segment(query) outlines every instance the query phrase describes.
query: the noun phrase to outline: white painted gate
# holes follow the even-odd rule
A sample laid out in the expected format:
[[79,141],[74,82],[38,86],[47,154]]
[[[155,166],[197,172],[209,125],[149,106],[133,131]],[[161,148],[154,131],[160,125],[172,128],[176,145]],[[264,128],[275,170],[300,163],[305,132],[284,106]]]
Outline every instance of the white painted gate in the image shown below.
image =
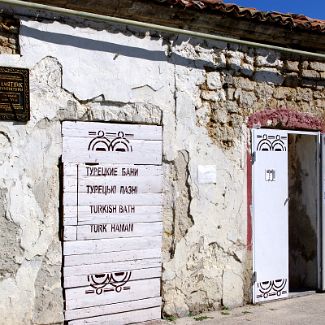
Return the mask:
[[84,122],[63,122],[62,130],[63,140],[63,164],[64,182],[63,186],[64,240],[63,245],[64,265],[63,269],[65,297],[65,319],[70,325],[89,324],[125,324],[160,319],[161,313],[160,281],[161,275],[162,207],[162,128],[157,126]]
[[252,133],[253,159],[252,177],[253,203],[253,264],[254,272],[253,295],[253,303],[277,299],[288,296],[288,136],[287,131],[260,129],[253,129]]

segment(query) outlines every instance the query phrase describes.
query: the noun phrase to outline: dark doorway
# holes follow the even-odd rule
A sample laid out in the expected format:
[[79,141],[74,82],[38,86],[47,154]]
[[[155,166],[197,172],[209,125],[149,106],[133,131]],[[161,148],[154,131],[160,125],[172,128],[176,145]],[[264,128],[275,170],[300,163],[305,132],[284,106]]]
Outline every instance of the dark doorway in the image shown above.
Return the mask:
[[289,292],[301,292],[305,291],[316,290],[317,286],[317,236],[318,208],[319,185],[318,158],[318,145],[317,136],[304,134],[289,134],[288,159],[289,185]]

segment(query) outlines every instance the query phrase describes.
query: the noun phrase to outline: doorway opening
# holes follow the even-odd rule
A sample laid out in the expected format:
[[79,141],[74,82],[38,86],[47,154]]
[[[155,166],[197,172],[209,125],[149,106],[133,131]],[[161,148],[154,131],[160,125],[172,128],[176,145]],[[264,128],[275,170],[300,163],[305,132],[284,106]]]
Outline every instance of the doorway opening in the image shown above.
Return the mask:
[[256,128],[252,130],[252,208],[253,220],[252,224],[253,234],[253,304],[277,299],[286,298],[290,295],[302,295],[317,291],[325,291],[325,155],[325,135],[315,132],[280,130]]
[[316,291],[318,284],[318,239],[319,205],[319,195],[320,191],[319,180],[318,149],[318,135],[308,134],[292,133],[288,132],[288,178],[289,212],[288,216],[289,226],[288,232],[289,240],[289,293],[293,295],[305,292]]

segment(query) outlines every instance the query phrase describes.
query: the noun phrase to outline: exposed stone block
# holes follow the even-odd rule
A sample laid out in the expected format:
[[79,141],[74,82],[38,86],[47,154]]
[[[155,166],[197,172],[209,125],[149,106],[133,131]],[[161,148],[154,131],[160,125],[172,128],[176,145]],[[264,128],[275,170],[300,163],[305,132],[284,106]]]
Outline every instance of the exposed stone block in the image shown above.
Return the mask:
[[227,53],[227,63],[230,67],[233,70],[238,71],[241,67],[244,56],[245,55],[241,52],[229,51]]
[[309,67],[309,61],[303,61],[301,65],[302,67],[302,69],[308,69]]
[[325,100],[323,99],[319,99],[317,100],[316,101],[316,106],[320,109],[325,109]]
[[302,77],[307,78],[313,78],[317,79],[320,78],[320,73],[314,70],[303,70],[302,73]]
[[317,71],[324,72],[325,72],[325,63],[323,62],[310,62],[310,68]]
[[241,68],[241,72],[244,76],[251,77],[254,73],[254,66],[250,64],[244,63],[243,63]]
[[264,82],[269,84],[280,85],[283,83],[284,79],[284,77],[279,73],[277,69],[273,68],[257,68],[253,78],[257,82]]
[[222,52],[217,52],[219,53],[215,54],[213,59],[215,66],[219,69],[225,68],[226,66],[226,58],[224,53]]
[[255,92],[247,91],[242,91],[241,89],[237,89],[234,96],[238,101],[238,103],[241,107],[246,108],[252,107],[254,103],[255,103],[257,99],[254,93]]
[[14,54],[18,53],[18,37],[19,21],[16,19],[12,17],[6,16],[2,16],[4,17],[0,17],[0,54]]
[[300,83],[299,75],[297,73],[293,72],[285,75],[285,77],[283,85],[289,87],[297,87]]
[[207,74],[207,85],[210,90],[222,89],[222,84],[219,72],[211,72]]
[[313,94],[314,98],[317,99],[321,99],[325,98],[325,91],[314,91]]
[[283,66],[283,62],[280,58],[280,54],[276,52],[267,50],[268,49],[258,49],[257,51],[257,55],[255,59],[255,65],[258,67],[271,67],[280,68]]
[[305,87],[316,88],[317,88],[317,87],[319,83],[320,82],[315,79],[307,78],[305,78],[301,80],[301,86]]
[[240,88],[244,90],[253,91],[255,87],[256,83],[247,78],[239,77],[234,77],[233,82],[233,84],[236,88]]
[[221,90],[213,91],[203,90],[201,93],[202,100],[203,99],[209,101],[215,102],[222,101],[226,100],[225,90]]
[[271,99],[273,95],[274,89],[273,85],[270,85],[266,83],[256,83],[255,91],[256,97],[263,102],[263,101]]
[[311,102],[313,98],[313,91],[311,89],[305,88],[298,88],[297,100],[299,101],[300,100],[304,101]]
[[317,81],[316,86],[317,89],[322,89],[324,92],[325,86],[325,80],[322,79],[322,80]]
[[285,69],[290,70],[288,71],[299,72],[299,62],[297,61],[286,61],[285,64]]
[[280,88],[276,88],[273,95],[275,99],[286,99],[291,100],[294,98],[296,94],[296,90],[292,88],[288,87],[278,87]]
[[228,100],[234,100],[234,96],[235,90],[234,88],[228,88],[226,91],[226,95]]
[[247,52],[244,56],[244,62],[245,62],[251,65],[254,65],[255,60],[255,56],[253,50],[250,50],[248,54]]

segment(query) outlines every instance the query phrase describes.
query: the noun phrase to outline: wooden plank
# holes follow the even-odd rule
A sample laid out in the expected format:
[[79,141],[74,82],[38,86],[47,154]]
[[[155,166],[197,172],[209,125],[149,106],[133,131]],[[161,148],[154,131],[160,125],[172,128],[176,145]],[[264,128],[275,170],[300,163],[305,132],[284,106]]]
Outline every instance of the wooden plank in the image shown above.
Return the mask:
[[93,132],[98,133],[98,131],[103,131],[108,138],[113,138],[117,136],[118,132],[123,132],[126,134],[134,134],[129,138],[136,140],[162,140],[162,126],[148,125],[124,124],[97,122],[87,122],[67,121],[62,122],[62,137],[85,137],[90,139],[94,137],[93,133],[89,134],[89,132]]
[[[163,213],[162,212],[162,206],[159,205],[155,206],[140,206],[136,205],[135,208],[136,208],[134,212],[130,213],[118,213],[107,213],[106,210],[100,210],[94,214],[99,215],[108,215],[112,217],[126,216],[131,217],[133,216],[137,218],[137,217],[141,218],[142,215],[159,214]],[[89,217],[91,213],[91,209],[87,206],[80,206],[79,205],[78,210],[76,206],[64,206],[64,218],[75,218],[77,214],[77,209],[78,211],[78,215],[81,219],[85,218],[89,218]]]
[[[153,268],[148,268],[142,269],[132,270],[132,275],[129,283],[136,280],[148,279],[153,278],[157,278],[161,277],[161,267],[157,267]],[[65,276],[64,279],[64,283],[63,287],[66,288],[84,287],[89,286],[88,275],[80,275],[78,276]]]
[[[125,314],[124,313],[140,309],[146,309],[154,307],[159,307],[160,308],[162,301],[161,297],[157,297],[153,298],[150,298],[133,301],[118,303],[107,305],[96,306],[79,309],[73,310],[69,310],[65,311],[65,319],[68,320],[87,318],[112,314],[120,314],[117,316],[121,317],[121,313]],[[132,318],[129,322],[132,322]]]
[[[132,209],[131,213],[104,213],[110,211],[104,207],[102,209],[98,208],[92,208],[89,206],[79,206],[78,208],[75,206],[64,206],[64,220],[64,225],[77,225],[77,220],[79,225],[86,224],[110,223],[137,222],[156,222],[162,220],[162,206],[139,206],[135,205],[134,210]],[[116,212],[120,212],[118,208],[116,208]]]
[[135,223],[130,222],[126,223],[119,223],[97,224],[77,226],[64,226],[64,240],[82,240],[114,238],[138,237],[149,236],[157,236],[162,235],[162,222],[150,223]]
[[65,226],[69,226],[78,225],[78,221],[77,217],[73,218],[64,218],[63,221],[63,225]]
[[95,218],[99,218],[103,217],[103,220],[107,220],[104,218],[111,218],[116,222],[127,222],[131,219],[135,221],[136,220],[140,222],[151,222],[160,221],[162,212],[162,206],[141,206],[135,205],[134,209],[130,209],[130,212],[125,211],[125,209],[121,210],[117,207],[114,214],[114,208],[108,209],[106,205],[98,206],[92,208],[88,205],[82,206],[63,206],[64,219],[75,218],[78,216],[79,222],[88,224],[87,222],[93,223],[97,223],[97,221],[91,222]]
[[67,310],[101,305],[110,304],[128,301],[138,300],[146,298],[160,297],[160,281],[159,277],[154,279],[148,279],[144,280],[134,281],[128,287],[130,288],[127,290],[122,290],[119,292],[104,292],[101,294],[92,293],[94,294],[87,294],[85,287],[67,289],[65,290],[66,304],[66,308]]
[[162,166],[158,165],[144,165],[116,164],[110,164],[100,163],[96,164],[76,163],[72,163],[64,162],[64,176],[77,176],[77,165],[78,167],[78,175],[81,177],[103,177],[108,178],[125,177],[129,179],[140,177],[149,177],[162,176]]
[[77,179],[77,176],[64,176],[64,185],[63,189],[65,193],[66,192],[77,193],[75,192],[103,195],[126,194],[133,195],[145,193],[162,193],[162,177],[160,176],[139,177],[135,178],[117,177],[106,179],[103,177],[86,177],[82,176]]
[[132,311],[117,314],[101,316],[96,317],[92,318],[87,318],[82,320],[78,320],[70,321],[68,325],[84,325],[88,324],[95,325],[120,325],[129,324],[140,323],[148,321],[157,320],[161,319],[161,308],[159,305],[158,307],[143,309]]
[[63,242],[63,255],[89,254],[94,253],[94,254],[111,252],[135,250],[152,249],[157,247],[161,247],[162,240],[161,236],[157,236],[153,237],[117,238],[113,239],[91,240],[75,241]]
[[119,210],[122,206],[124,210],[128,210],[130,206],[137,205],[144,205],[148,206],[152,205],[156,206],[158,205],[162,205],[162,193],[148,193],[132,195],[123,194],[107,195],[95,195],[87,193],[79,193],[77,199],[77,193],[71,193],[65,192],[63,196],[63,202],[65,206],[76,206],[78,201],[79,206],[86,205],[94,205],[119,206]]
[[153,249],[134,250],[124,251],[122,255],[121,252],[115,252],[96,254],[92,254],[72,255],[64,256],[64,267],[70,266],[74,266],[91,264],[106,263],[113,263],[122,261],[126,261],[161,257],[161,247],[157,247]]
[[162,161],[162,141],[153,141],[137,140],[131,141],[132,151],[123,152],[119,151],[99,151],[88,149],[89,145],[89,141],[86,138],[84,142],[79,138],[71,138],[67,137],[63,143],[63,149],[62,158],[63,162],[100,163],[140,164],[147,165],[161,165]]
[[64,240],[66,241],[77,240],[77,230],[76,226],[67,226],[65,227],[64,228],[63,234],[64,236]]
[[[102,223],[126,223],[130,222],[133,223],[140,222],[149,223],[160,222],[162,219],[162,215],[159,213],[154,213],[150,214],[145,214],[123,215],[91,215],[79,216],[79,223],[76,215],[70,218],[64,218],[64,226],[83,225],[88,225]],[[137,209],[137,205],[135,208]]]
[[[158,258],[154,258],[141,260],[125,261],[110,263],[91,264],[85,265],[67,267],[63,267],[63,271],[64,277],[68,277],[80,275],[99,274],[110,272],[130,271],[138,269],[151,268],[161,267],[161,259],[159,256]],[[119,253],[123,256],[123,251]]]

